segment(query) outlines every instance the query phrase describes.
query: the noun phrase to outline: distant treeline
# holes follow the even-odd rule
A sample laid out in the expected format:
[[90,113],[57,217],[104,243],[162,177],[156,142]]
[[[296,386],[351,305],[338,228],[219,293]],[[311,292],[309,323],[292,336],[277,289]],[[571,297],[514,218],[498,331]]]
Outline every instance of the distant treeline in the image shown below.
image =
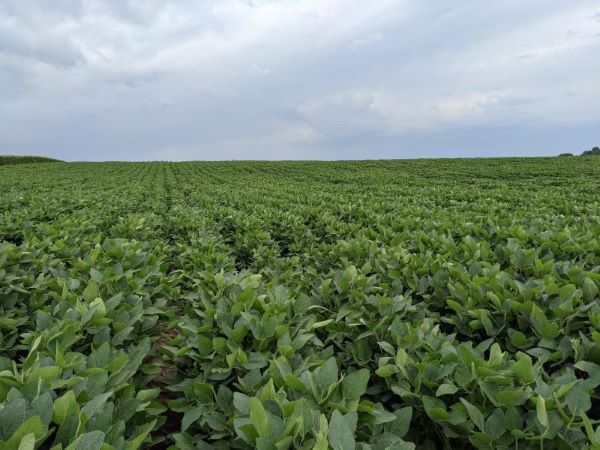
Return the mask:
[[0,155],[0,166],[4,165],[23,164],[30,163],[53,162],[60,162],[60,160],[55,159],[46,157],[32,156],[22,156],[4,155]]
[[[582,156],[600,156],[600,147],[593,147],[592,149],[585,151],[580,155]],[[558,156],[576,156],[572,153],[562,153]]]

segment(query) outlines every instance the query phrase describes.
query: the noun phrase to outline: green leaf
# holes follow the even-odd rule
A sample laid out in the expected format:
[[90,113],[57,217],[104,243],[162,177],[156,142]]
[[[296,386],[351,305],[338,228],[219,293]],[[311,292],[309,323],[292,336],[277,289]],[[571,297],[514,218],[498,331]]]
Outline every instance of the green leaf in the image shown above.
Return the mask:
[[516,355],[517,361],[512,365],[512,371],[523,383],[527,384],[532,383],[535,379],[535,374],[531,358],[526,354],[519,351]]
[[411,407],[404,407],[393,412],[397,419],[388,424],[388,431],[401,438],[403,438],[407,433],[410,427],[413,412]]
[[36,441],[36,437],[34,433],[29,433],[24,436],[23,437],[20,442],[18,448],[18,450],[34,450]]
[[480,431],[484,431],[484,417],[481,412],[477,407],[461,397],[460,401],[464,404],[467,409],[467,411],[471,420],[477,427]]
[[48,426],[52,420],[53,412],[53,404],[52,397],[49,392],[45,392],[32,402],[30,406],[30,414],[40,416],[42,423],[46,426]]
[[3,328],[9,330],[16,330],[17,326],[17,320],[11,318],[5,317],[0,317],[0,328]]
[[25,399],[19,398],[20,399],[13,400],[7,403],[0,411],[0,440],[8,440],[13,434],[25,420],[26,416],[27,403]]
[[326,416],[322,413],[319,417],[319,427],[316,433],[316,438],[315,443],[312,450],[328,450],[329,448],[327,441],[328,429],[329,424],[328,424]]
[[469,437],[469,441],[477,448],[484,449],[488,448],[493,448],[492,443],[497,440],[496,436],[491,435],[483,432],[473,432]]
[[593,445],[591,449],[596,450],[600,447],[600,438],[599,433],[600,427],[598,427],[594,433],[592,422],[585,413],[582,415],[582,421],[587,434],[588,438]]
[[523,396],[523,389],[513,389],[502,391],[498,391],[495,396],[496,401],[502,405],[506,406],[510,405],[514,405],[518,403],[520,404],[521,400]]
[[327,319],[329,320],[319,321],[321,322],[316,322],[312,325],[312,329],[315,329],[325,327],[334,321],[332,320],[334,319]]
[[378,437],[376,442],[371,448],[371,450],[414,450],[416,446],[412,443],[403,441],[400,437],[390,433],[384,433]]
[[96,396],[89,401],[81,408],[81,412],[88,418],[92,417],[95,413],[103,409],[108,399],[112,396],[112,392],[105,392],[107,393],[100,394]]
[[485,422],[484,430],[487,434],[492,435],[498,437],[502,436],[506,432],[505,419],[504,411],[500,408],[496,408],[488,417]]
[[26,380],[27,383],[34,381],[41,380],[47,385],[52,381],[59,377],[61,372],[60,368],[56,366],[49,365],[40,367],[30,372],[27,377]]
[[270,435],[270,431],[268,417],[263,405],[259,399],[255,397],[249,398],[249,414],[251,422],[257,432],[259,437],[265,438]]
[[199,406],[185,411],[181,423],[181,431],[184,432],[188,429],[190,425],[197,421],[202,415],[204,408],[203,406]]
[[436,397],[453,394],[457,392],[458,391],[458,387],[451,383],[445,383],[441,385],[437,389],[436,393]]
[[104,442],[105,433],[96,429],[95,431],[88,432],[83,434],[74,442],[68,446],[65,450],[101,450],[102,445]]
[[278,450],[277,446],[270,441],[270,440],[263,438],[258,438],[255,443],[255,448],[258,450]]
[[358,402],[363,394],[364,395],[367,389],[367,385],[370,377],[370,373],[368,369],[361,369],[348,375],[343,379],[341,388],[343,397],[346,402]]
[[52,419],[56,424],[61,425],[65,422],[66,418],[70,415],[78,415],[80,410],[77,400],[73,391],[68,391],[60,397],[55,400],[53,410]]
[[207,404],[214,403],[214,393],[213,389],[211,385],[207,383],[194,383],[193,388],[194,395],[194,399],[200,404]]
[[343,291],[347,291],[352,285],[357,276],[357,268],[353,265],[346,267],[339,281],[339,288]]
[[385,410],[381,404],[377,404],[370,412],[370,413],[374,418],[373,424],[381,424],[393,422],[398,418],[394,414]]
[[541,397],[537,397],[536,408],[536,415],[537,419],[541,425],[545,428],[548,428],[548,417],[545,404],[545,400]]
[[511,343],[517,347],[519,348],[523,348],[527,346],[528,344],[528,340],[524,333],[517,331],[510,336]]
[[566,395],[564,403],[568,407],[572,414],[578,414],[582,412],[586,412],[592,407],[590,395],[586,386],[583,381],[579,380],[570,391]]
[[202,335],[198,335],[197,340],[198,354],[202,357],[208,357],[213,351],[213,341],[207,337]]
[[191,436],[186,433],[173,433],[171,436],[175,443],[175,450],[197,450],[197,446],[193,444],[195,444],[195,440]]
[[589,277],[585,277],[583,284],[583,292],[584,298],[588,301],[590,301],[598,297],[599,289],[595,282],[591,279]]
[[436,421],[445,421],[449,419],[449,414],[446,409],[446,405],[443,400],[439,399],[439,398],[423,395],[421,399],[426,413],[429,417]]
[[233,395],[233,405],[241,414],[245,415],[249,415],[250,411],[249,402],[249,397],[244,394],[236,391]]
[[92,280],[90,280],[87,285],[83,292],[83,297],[87,302],[91,302],[97,298],[100,297],[100,293],[98,285],[96,281]]
[[142,426],[138,429],[138,433],[136,437],[127,445],[127,450],[137,450],[140,448],[148,434],[152,431],[157,421],[155,420]]
[[91,268],[90,271],[90,275],[92,279],[98,283],[99,283],[102,281],[103,277],[103,273],[100,271],[94,268]]
[[80,419],[78,415],[69,415],[64,422],[58,429],[55,439],[54,444],[61,444],[66,447],[75,437],[80,424]]
[[531,314],[530,319],[534,328],[543,338],[548,339],[553,339],[557,337],[560,331],[559,325],[555,323],[548,320],[545,315],[543,311],[536,305],[534,305]]
[[381,367],[376,370],[376,374],[381,377],[386,378],[391,376],[396,373],[396,367],[388,364]]
[[[106,307],[104,301],[100,298],[95,298],[95,299],[91,301],[89,307],[94,310],[94,314],[93,317],[95,320],[104,318],[106,314]],[[93,322],[96,323],[98,322]]]
[[395,348],[392,345],[385,341],[382,341],[378,342],[378,344],[381,348],[383,350],[387,353],[393,356],[395,356],[396,352]]
[[[332,415],[329,423],[328,438],[330,445],[334,450],[355,450],[356,445],[354,437],[354,428],[351,428],[351,422],[348,421],[346,417],[336,410]],[[348,413],[352,414],[356,415],[356,413]]]
[[20,425],[10,438],[6,442],[2,448],[2,450],[17,450],[23,438],[29,434],[33,434],[37,440],[42,438],[45,434],[46,430],[39,416],[32,416]]
[[338,379],[338,370],[337,363],[335,358],[331,357],[321,366],[314,370],[313,374],[313,378],[319,391],[321,395],[329,390],[330,387],[337,383]]

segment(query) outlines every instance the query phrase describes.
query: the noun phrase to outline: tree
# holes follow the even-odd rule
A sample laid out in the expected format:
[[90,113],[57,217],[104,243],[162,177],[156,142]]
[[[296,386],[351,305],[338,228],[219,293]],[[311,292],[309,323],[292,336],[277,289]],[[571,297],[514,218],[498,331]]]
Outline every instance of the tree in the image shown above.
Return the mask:
[[557,156],[562,157],[571,157],[575,155],[572,153],[562,153]]
[[582,156],[600,156],[600,147],[594,147],[590,150],[584,151],[582,154]]

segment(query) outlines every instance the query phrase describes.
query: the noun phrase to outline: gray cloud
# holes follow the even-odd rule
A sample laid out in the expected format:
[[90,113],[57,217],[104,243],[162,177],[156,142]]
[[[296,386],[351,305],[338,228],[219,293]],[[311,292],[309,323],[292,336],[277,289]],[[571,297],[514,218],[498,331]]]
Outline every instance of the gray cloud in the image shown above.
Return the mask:
[[131,88],[136,88],[145,85],[158,82],[167,76],[167,72],[155,71],[148,71],[137,73],[131,72],[114,74],[108,77],[108,81],[111,83],[121,84]]
[[0,152],[48,154],[69,159],[101,159],[346,158],[530,154],[553,154],[572,144],[585,148],[598,144],[600,124],[600,87],[595,78],[600,69],[597,7],[594,1],[522,2],[511,0],[481,8],[478,2],[395,0],[331,0],[325,7],[321,0],[209,0],[205,2],[138,0],[57,0],[50,10],[45,0],[5,0],[0,3]]
[[0,17],[0,55],[26,60],[42,62],[60,68],[65,68],[83,63],[86,59],[73,41],[59,29],[48,29],[44,31],[43,35],[37,31],[35,24],[25,24],[16,17]]

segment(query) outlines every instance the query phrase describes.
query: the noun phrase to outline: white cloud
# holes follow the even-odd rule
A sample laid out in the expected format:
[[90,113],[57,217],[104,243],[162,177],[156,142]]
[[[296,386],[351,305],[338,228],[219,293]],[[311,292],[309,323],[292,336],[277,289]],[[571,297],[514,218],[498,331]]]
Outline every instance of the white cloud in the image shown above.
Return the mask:
[[259,75],[266,75],[270,74],[270,70],[268,68],[262,67],[256,63],[252,65],[252,67],[253,73]]
[[379,32],[374,32],[376,33],[370,33],[362,37],[353,40],[351,44],[350,43],[350,47],[354,47],[363,45],[379,41],[384,39],[384,35],[383,34]]

